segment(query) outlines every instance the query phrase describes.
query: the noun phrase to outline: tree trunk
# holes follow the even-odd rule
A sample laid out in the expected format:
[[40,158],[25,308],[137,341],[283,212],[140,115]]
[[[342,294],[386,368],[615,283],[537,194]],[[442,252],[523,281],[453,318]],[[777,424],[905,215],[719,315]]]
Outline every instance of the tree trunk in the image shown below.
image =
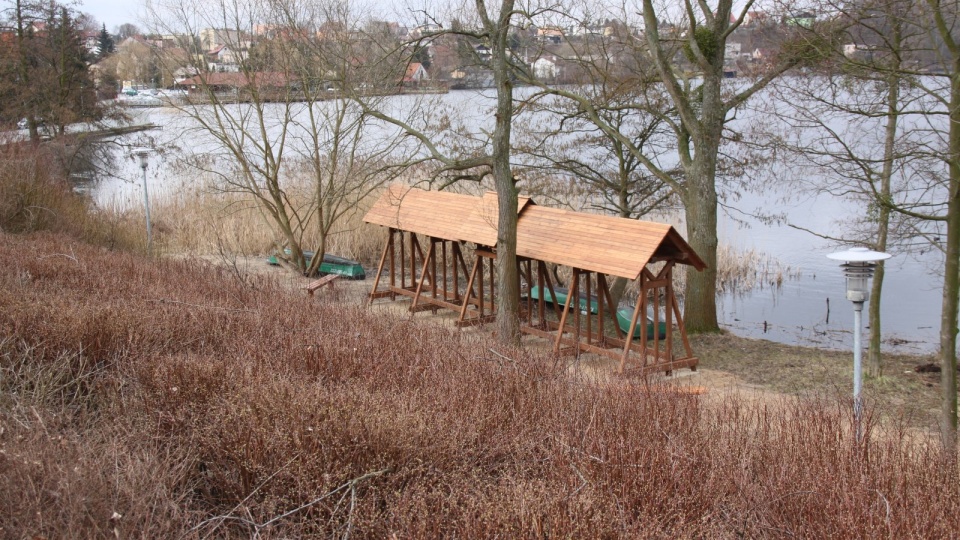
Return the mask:
[[[900,68],[897,55],[893,55],[894,59],[890,77],[888,77],[887,108],[884,148],[884,161],[880,179],[880,195],[886,202],[890,196],[896,138],[898,126]],[[883,260],[878,264],[871,288],[871,295],[868,310],[868,323],[870,330],[867,363],[867,375],[876,379],[882,376],[881,340],[882,336],[881,315],[882,286],[885,273]],[[886,251],[891,210],[886,204],[880,204],[877,225],[877,236],[873,247],[878,251]],[[899,48],[900,28],[898,24],[894,29],[893,45]]]
[[[950,196],[948,210],[945,271],[940,336],[940,350],[942,401],[942,413],[941,424],[945,445],[952,452],[956,451],[958,421],[957,410],[957,359],[956,352],[958,324],[958,296],[960,292],[958,285],[958,272],[960,272],[960,208],[960,169],[955,161],[951,163]],[[956,136],[951,133],[951,145],[958,144],[956,148],[960,149],[960,136]],[[960,129],[951,126],[951,130],[960,133]]]
[[719,330],[716,306],[717,252],[718,241],[717,234],[717,197],[713,181],[704,181],[689,185],[688,196],[684,202],[688,241],[690,245],[707,266],[702,272],[688,271],[684,296],[684,322],[686,330],[693,333],[714,332]]
[[[868,324],[870,331],[867,364],[867,376],[874,378],[882,378],[881,329],[881,318],[880,313],[882,288],[884,276],[884,262],[880,261],[877,265],[871,289],[870,301],[868,307]],[[881,252],[885,250],[886,239],[886,233],[882,242],[878,241],[876,249]]]
[[[719,331],[716,305],[718,196],[715,181],[718,151],[723,125],[724,108],[719,106],[707,107],[708,84],[705,80],[704,118],[701,127],[701,136],[694,139],[695,155],[689,169],[688,184],[684,200],[688,242],[706,265],[705,270],[698,272],[688,271],[684,296],[684,323],[688,332],[698,333]],[[717,100],[719,98],[719,81],[716,85]]]
[[[514,4],[513,0],[503,0],[497,22],[486,25],[491,36],[492,52],[491,64],[497,95],[494,132],[492,138],[492,172],[498,199],[498,229],[496,271],[498,283],[496,288],[497,302],[497,339],[503,345],[520,346],[519,295],[519,276],[517,262],[518,195],[510,164],[511,130],[513,111],[513,86],[508,58],[508,35]],[[483,3],[478,1],[478,10],[484,13]]]
[[[952,453],[956,453],[958,419],[957,412],[957,357],[956,352],[958,325],[958,303],[960,303],[960,263],[960,78],[954,76],[951,85],[949,144],[949,184],[943,294],[940,335],[941,390],[942,394],[941,409],[941,429],[943,434],[945,447]],[[960,60],[954,64],[954,73],[960,73]]]

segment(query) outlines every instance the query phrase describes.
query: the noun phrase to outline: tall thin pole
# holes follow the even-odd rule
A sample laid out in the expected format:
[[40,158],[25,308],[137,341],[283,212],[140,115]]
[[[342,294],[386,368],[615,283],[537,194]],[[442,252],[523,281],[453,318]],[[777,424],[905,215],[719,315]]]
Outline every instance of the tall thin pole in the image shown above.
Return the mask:
[[862,313],[864,302],[853,302],[854,308],[854,371],[853,378],[854,386],[853,390],[854,406],[854,416],[856,440],[859,442],[862,437],[862,426],[861,428],[863,406],[861,393],[863,376],[862,371]]
[[144,200],[146,221],[147,241],[148,252],[152,251],[152,236],[151,223],[147,185],[147,178],[146,174],[147,166],[147,162],[145,158],[141,158],[142,177]]

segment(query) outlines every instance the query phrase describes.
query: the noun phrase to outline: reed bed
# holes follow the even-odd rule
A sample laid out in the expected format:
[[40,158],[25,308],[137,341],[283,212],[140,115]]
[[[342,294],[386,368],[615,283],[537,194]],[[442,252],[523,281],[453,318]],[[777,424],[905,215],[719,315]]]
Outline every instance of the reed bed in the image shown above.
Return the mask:
[[851,437],[845,405],[826,401],[794,401],[771,407],[727,399],[713,405],[633,379],[598,385],[572,377],[549,356],[500,348],[484,338],[295,294],[268,278],[240,280],[224,269],[178,260],[155,260],[101,249],[59,234],[0,235],[0,530],[5,537],[260,537],[351,536],[360,538],[513,537],[950,537],[960,525],[960,490],[955,459],[942,454],[937,444],[909,440],[894,422],[881,428],[871,422],[860,445]]
[[[194,179],[191,183],[160,197],[154,206],[157,225],[164,249],[172,253],[190,253],[226,257],[267,255],[276,250],[281,239],[246,195],[218,191],[210,180],[201,178],[199,182]],[[718,293],[746,294],[756,288],[781,287],[784,281],[798,277],[799,271],[756,249],[741,250],[727,244],[721,244],[718,249]],[[376,227],[363,223],[362,218],[380,193],[375,193],[365,199],[337,225],[329,240],[328,251],[361,261],[368,268],[376,265],[387,237]],[[674,272],[675,291],[682,296],[687,268],[681,264]],[[465,184],[453,187],[455,191],[476,196],[482,195],[486,188],[482,185]],[[624,297],[634,301],[639,291],[639,283],[628,283]],[[126,211],[132,221],[142,220],[142,210],[133,209]],[[316,235],[308,232],[305,236],[307,248],[319,242]],[[659,214],[656,219],[674,222],[677,217],[671,214]],[[558,276],[569,279],[569,269],[558,269]],[[659,271],[658,265],[652,265],[653,272]],[[306,204],[301,200],[294,204]]]

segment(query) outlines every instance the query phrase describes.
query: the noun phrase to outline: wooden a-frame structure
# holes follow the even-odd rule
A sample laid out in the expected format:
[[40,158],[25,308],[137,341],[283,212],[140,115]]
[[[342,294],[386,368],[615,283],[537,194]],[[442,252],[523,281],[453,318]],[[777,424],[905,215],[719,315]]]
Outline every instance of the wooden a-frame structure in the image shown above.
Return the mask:
[[[403,296],[413,298],[410,311],[453,309],[459,313],[456,325],[460,327],[491,322],[495,316],[495,246],[497,238],[498,204],[494,193],[488,192],[481,198],[446,192],[427,191],[400,185],[391,185],[364,217],[365,222],[388,227],[388,238],[379,263],[370,299]],[[532,202],[527,196],[519,199],[519,212]],[[390,281],[381,289],[380,282],[385,268]],[[471,253],[473,261],[469,266],[463,253]],[[468,243],[475,245],[473,251],[469,252]]]
[[[620,360],[620,372],[670,371],[684,367],[695,369],[698,361],[689,344],[673,286],[672,272],[677,264],[687,264],[701,271],[706,265],[670,225],[537,206],[524,196],[519,205],[517,248],[519,272],[524,298],[521,306],[522,332],[551,339],[558,353],[592,352]],[[389,233],[369,299],[403,296],[412,298],[411,311],[450,309],[458,311],[457,326],[485,323],[494,319],[497,204],[494,192],[480,197],[422,190],[396,185],[389,188],[364,218],[366,222],[388,227]],[[639,280],[641,291],[626,332],[617,323],[618,306],[612,305],[608,276]],[[560,284],[552,281],[549,264],[571,267],[566,301],[562,307],[545,300],[556,297]],[[674,322],[683,348],[679,355],[674,348]],[[390,282],[383,288],[380,282],[385,269]],[[473,262],[469,269],[464,253],[472,254]],[[645,321],[648,310],[653,312],[652,321]],[[540,291],[535,300],[532,290]],[[661,265],[654,271],[649,265]]]

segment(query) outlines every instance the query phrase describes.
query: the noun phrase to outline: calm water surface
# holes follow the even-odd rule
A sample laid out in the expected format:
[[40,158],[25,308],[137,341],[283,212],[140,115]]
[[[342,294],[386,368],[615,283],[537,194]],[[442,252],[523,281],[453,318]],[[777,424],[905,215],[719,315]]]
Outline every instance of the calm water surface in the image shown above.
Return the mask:
[[[837,263],[826,258],[827,253],[842,250],[840,246],[789,226],[765,223],[738,213],[734,216],[721,215],[720,241],[743,250],[756,249],[789,269],[780,286],[766,284],[746,292],[726,293],[717,300],[722,326],[739,335],[766,339],[785,343],[844,349],[852,347],[852,305],[844,298],[845,284]],[[883,338],[887,352],[930,353],[937,349],[942,279],[930,271],[939,265],[938,253],[929,252],[919,257],[899,255],[888,261],[882,305]],[[739,211],[750,213],[761,207],[769,212],[784,212],[790,222],[803,227],[835,235],[843,234],[836,222],[852,212],[842,201],[826,196],[785,203],[781,201],[783,193],[747,194],[732,205]],[[164,128],[124,138],[121,143],[135,146],[139,144],[162,145],[177,143],[185,151],[201,152],[204,145],[186,139],[179,113],[171,109],[133,110],[138,122],[155,122]],[[103,181],[93,195],[100,204],[126,207],[142,204],[141,171],[133,159],[121,159],[115,173],[116,178]],[[147,172],[148,185],[153,198],[178,189],[180,180],[171,184],[170,178],[184,178],[174,153],[153,157]],[[447,99],[463,99],[454,92]]]

